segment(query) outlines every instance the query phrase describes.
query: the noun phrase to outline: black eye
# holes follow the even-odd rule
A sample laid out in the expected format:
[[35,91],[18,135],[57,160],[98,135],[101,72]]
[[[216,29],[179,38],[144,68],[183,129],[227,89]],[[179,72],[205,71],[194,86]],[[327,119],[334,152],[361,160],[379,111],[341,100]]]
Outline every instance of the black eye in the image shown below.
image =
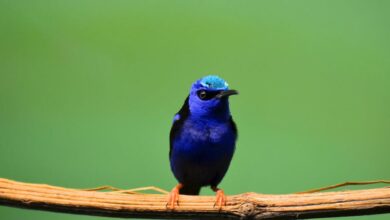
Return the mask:
[[197,93],[198,97],[202,100],[209,100],[215,98],[215,96],[220,92],[216,91],[212,91],[200,90]]
[[198,97],[203,100],[205,100],[207,97],[207,92],[203,90],[199,90],[201,91],[198,91]]

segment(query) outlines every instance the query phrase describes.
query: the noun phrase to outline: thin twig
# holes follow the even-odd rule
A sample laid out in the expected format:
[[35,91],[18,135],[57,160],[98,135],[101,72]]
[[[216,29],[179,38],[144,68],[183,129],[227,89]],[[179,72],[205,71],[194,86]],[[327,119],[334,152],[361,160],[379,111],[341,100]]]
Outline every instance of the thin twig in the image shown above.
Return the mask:
[[390,181],[384,180],[376,180],[374,181],[362,181],[346,182],[333,185],[325,187],[315,189],[299,192],[295,193],[297,194],[301,194],[318,192],[327,190],[332,189],[338,188],[351,185],[366,185],[382,183],[386,184],[390,184]]
[[153,186],[141,187],[132,189],[128,189],[126,190],[122,189],[107,185],[103,186],[98,186],[100,187],[82,189],[80,190],[91,191],[97,191],[108,190],[119,193],[136,194],[144,194],[142,193],[138,193],[141,191],[154,191],[158,192],[162,194],[168,194],[169,192],[160,188]]

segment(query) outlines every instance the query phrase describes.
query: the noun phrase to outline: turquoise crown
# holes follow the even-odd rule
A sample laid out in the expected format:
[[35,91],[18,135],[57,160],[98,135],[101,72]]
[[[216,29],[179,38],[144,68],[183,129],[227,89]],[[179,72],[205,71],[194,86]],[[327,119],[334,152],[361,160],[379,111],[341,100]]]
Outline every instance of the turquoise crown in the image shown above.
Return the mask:
[[228,83],[224,80],[218,76],[214,75],[209,75],[202,78],[201,77],[200,84],[203,86],[207,88],[214,89],[228,89]]

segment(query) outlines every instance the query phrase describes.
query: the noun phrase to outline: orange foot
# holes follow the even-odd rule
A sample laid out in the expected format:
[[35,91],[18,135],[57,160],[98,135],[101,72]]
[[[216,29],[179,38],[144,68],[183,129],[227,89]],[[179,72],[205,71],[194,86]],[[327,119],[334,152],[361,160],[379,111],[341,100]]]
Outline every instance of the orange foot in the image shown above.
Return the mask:
[[227,205],[226,204],[226,200],[227,201],[226,195],[225,195],[223,190],[218,188],[214,186],[211,187],[214,192],[216,192],[216,202],[214,203],[214,207],[216,207],[217,206],[219,210],[221,210],[223,206]]
[[179,195],[180,189],[184,186],[180,183],[174,187],[171,191],[169,195],[168,201],[166,205],[167,208],[173,210],[175,207],[175,205],[179,206]]

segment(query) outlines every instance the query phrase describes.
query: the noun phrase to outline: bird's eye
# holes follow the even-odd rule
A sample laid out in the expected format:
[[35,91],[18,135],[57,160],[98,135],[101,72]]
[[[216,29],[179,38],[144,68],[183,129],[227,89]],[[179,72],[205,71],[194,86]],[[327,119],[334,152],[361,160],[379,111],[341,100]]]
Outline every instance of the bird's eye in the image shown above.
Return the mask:
[[200,90],[197,93],[198,97],[202,100],[209,100],[215,98],[215,96],[220,92],[216,91],[212,91]]
[[203,100],[206,99],[207,95],[207,92],[203,90],[200,90],[198,93],[198,97]]

